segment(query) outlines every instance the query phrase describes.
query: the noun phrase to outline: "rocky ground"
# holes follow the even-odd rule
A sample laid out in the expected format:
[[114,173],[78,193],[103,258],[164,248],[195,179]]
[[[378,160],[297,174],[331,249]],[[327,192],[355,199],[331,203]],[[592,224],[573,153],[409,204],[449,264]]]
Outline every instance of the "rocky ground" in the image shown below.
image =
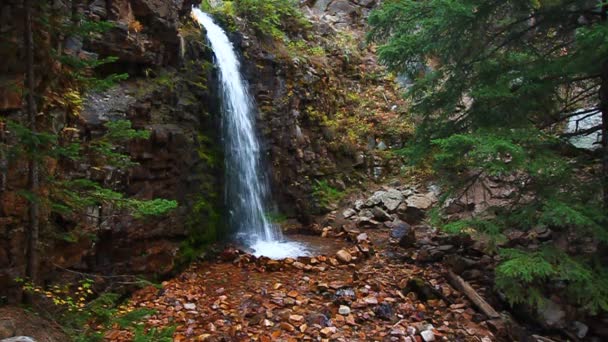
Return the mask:
[[[500,318],[491,318],[479,311],[465,295],[450,285],[446,276],[449,272],[443,262],[432,262],[432,258],[422,260],[424,255],[432,256],[458,249],[457,245],[436,244],[434,234],[421,225],[411,226],[398,218],[398,210],[414,215],[433,200],[433,193],[418,193],[412,189],[392,189],[378,191],[365,201],[356,201],[354,208],[332,213],[325,217],[325,227],[318,230],[328,243],[343,246],[334,254],[276,261],[265,258],[258,258],[236,249],[226,249],[216,259],[195,264],[177,277],[162,284],[162,288],[150,287],[142,289],[133,296],[128,309],[147,308],[155,310],[146,323],[149,328],[176,326],[175,341],[289,341],[310,340],[357,341],[501,341],[505,326]],[[106,339],[127,342],[133,337],[129,331],[116,329],[107,332]],[[421,243],[428,247],[408,249]]]
[[[130,304],[131,309],[143,307],[158,310],[146,323],[151,327],[177,326],[175,341],[201,340],[216,341],[226,340],[255,341],[283,340],[288,341],[321,339],[340,341],[384,340],[389,341],[489,341],[496,340],[485,317],[477,311],[465,297],[449,285],[444,277],[446,270],[440,263],[425,267],[404,263],[391,252],[393,246],[369,245],[367,239],[385,241],[389,240],[390,228],[370,230],[357,234],[359,247],[348,247],[349,243],[335,255],[273,261],[233,251],[224,253],[219,260],[194,265],[175,279],[162,283],[162,289],[148,287],[135,294]],[[110,340],[130,340],[130,332],[114,330],[105,335]],[[360,252],[370,246],[368,253]]]

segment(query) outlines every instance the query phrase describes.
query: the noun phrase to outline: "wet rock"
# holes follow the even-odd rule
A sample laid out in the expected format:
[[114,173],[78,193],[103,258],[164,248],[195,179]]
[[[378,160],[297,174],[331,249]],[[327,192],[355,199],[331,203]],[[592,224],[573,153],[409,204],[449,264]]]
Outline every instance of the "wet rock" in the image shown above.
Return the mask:
[[343,250],[339,250],[336,254],[336,258],[340,261],[344,263],[348,263],[351,262],[352,258],[352,255],[348,252],[347,251],[342,249]]
[[341,304],[338,311],[340,315],[346,316],[350,314],[351,310],[348,306],[342,305]]
[[36,342],[38,341],[32,338],[33,337],[23,336],[15,336],[17,337],[12,337],[0,340],[0,342]]

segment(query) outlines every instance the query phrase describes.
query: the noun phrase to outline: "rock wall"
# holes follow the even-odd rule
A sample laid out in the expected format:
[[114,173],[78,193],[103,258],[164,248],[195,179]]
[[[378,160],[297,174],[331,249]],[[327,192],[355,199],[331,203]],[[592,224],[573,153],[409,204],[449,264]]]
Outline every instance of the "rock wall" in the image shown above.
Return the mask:
[[[137,219],[109,205],[88,208],[84,221],[81,214],[46,214],[41,228],[42,254],[41,276],[45,281],[57,276],[64,267],[92,274],[134,274],[161,276],[172,272],[180,258],[187,257],[182,254],[216,238],[221,207],[222,168],[218,133],[217,102],[212,85],[211,53],[204,45],[200,30],[184,18],[191,5],[192,1],[112,0],[95,0],[79,7],[80,13],[90,18],[111,20],[115,25],[108,32],[85,39],[74,37],[60,37],[63,48],[81,56],[98,57],[117,56],[118,60],[99,69],[99,77],[114,73],[129,73],[131,77],[106,91],[89,93],[84,100],[80,117],[77,121],[58,108],[42,108],[44,125],[63,136],[68,133],[85,142],[103,134],[105,122],[120,119],[129,119],[135,128],[151,131],[150,139],[133,141],[121,148],[139,165],[129,170],[106,167],[98,168],[83,162],[54,161],[44,165],[48,175],[65,179],[85,177],[139,199],[164,198],[178,200],[179,208],[162,218]],[[27,169],[25,163],[1,158],[4,164],[0,201],[0,301],[19,301],[19,288],[12,280],[23,276],[26,262],[26,244],[27,202],[17,194],[26,184]],[[0,108],[2,116],[11,119],[23,117],[20,102],[7,97]],[[21,3],[9,1],[1,7],[3,16],[21,17]],[[1,30],[16,35],[12,40],[19,51],[20,27],[3,21]],[[19,81],[20,63],[14,61],[3,74]],[[66,5],[58,1],[56,10],[70,11]],[[2,139],[10,139],[10,133],[2,126]],[[36,73],[44,77],[45,71],[41,68]]]
[[[385,73],[375,58],[373,48],[365,44],[364,30],[366,17],[377,1],[319,0],[305,2],[303,11],[313,25],[307,37],[291,37],[292,41],[305,40],[323,50],[322,55],[311,52],[294,53],[277,42],[269,43],[259,37],[246,25],[241,25],[234,41],[239,42],[246,58],[245,70],[259,106],[259,129],[265,141],[266,156],[273,187],[273,195],[279,210],[289,217],[295,217],[305,224],[309,223],[315,215],[331,209],[323,206],[313,195],[316,180],[328,181],[330,185],[340,191],[359,186],[363,182],[380,179],[399,172],[399,162],[385,153],[386,145],[397,148],[403,143],[400,134],[391,132],[389,120],[378,119],[383,112],[390,112],[391,119],[400,120],[395,109],[401,102],[394,82],[383,78],[365,79],[366,75]],[[377,128],[368,130],[366,138],[356,131],[358,124]],[[363,103],[366,99],[371,103],[366,109]],[[350,122],[338,118],[352,116]],[[356,117],[367,110],[367,117]],[[344,135],[358,136],[351,139],[345,139]]]

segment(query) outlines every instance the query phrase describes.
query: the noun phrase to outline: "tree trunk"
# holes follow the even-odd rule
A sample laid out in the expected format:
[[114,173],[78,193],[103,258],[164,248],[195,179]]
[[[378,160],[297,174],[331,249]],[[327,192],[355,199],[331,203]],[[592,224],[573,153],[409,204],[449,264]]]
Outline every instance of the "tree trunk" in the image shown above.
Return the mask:
[[602,118],[601,134],[602,138],[601,142],[602,148],[602,179],[603,203],[605,208],[608,209],[608,61],[603,63],[602,70],[602,77],[600,91],[600,95]]
[[[39,174],[38,163],[34,157],[30,155],[29,166],[29,190],[34,197],[29,203],[29,227],[27,265],[26,274],[34,284],[37,282],[39,260],[38,253],[39,227],[39,203],[36,197],[39,189]],[[24,0],[25,18],[25,34],[26,64],[27,110],[29,128],[34,135],[37,131],[36,124],[36,118],[37,114],[34,93],[35,89],[34,70],[34,48],[32,24],[32,0]]]
[[[600,106],[602,114],[602,121],[601,132],[602,138],[601,142],[602,146],[602,181],[603,203],[605,209],[608,209],[608,59],[602,63],[601,74],[600,101]],[[605,23],[608,19],[608,4],[603,4],[601,8],[601,20]]]

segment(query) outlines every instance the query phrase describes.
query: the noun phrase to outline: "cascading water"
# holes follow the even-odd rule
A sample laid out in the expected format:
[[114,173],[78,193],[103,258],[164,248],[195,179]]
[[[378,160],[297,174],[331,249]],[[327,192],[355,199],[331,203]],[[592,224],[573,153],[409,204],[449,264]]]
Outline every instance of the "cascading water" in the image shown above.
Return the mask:
[[267,220],[264,200],[268,187],[264,175],[260,170],[260,149],[255,129],[254,104],[248,92],[246,83],[239,70],[240,64],[232,44],[221,27],[214,23],[212,17],[194,7],[192,13],[195,20],[206,29],[208,39],[215,56],[215,63],[218,67],[222,99],[222,119],[226,164],[226,197],[230,215],[229,222],[233,229],[255,250],[254,254],[277,258],[298,256],[307,254],[306,250],[298,243],[284,241],[280,229]]

